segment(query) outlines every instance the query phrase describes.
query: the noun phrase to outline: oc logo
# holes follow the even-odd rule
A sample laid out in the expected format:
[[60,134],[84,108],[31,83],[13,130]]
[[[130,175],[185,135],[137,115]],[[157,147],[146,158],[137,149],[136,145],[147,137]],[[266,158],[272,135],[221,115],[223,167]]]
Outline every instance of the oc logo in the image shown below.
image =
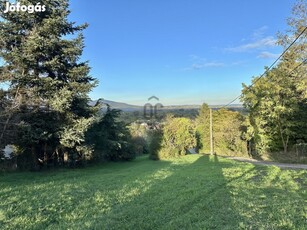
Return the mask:
[[[146,103],[144,106],[144,116],[146,119],[159,118],[157,115],[159,110],[159,109],[163,108],[163,105],[161,103],[157,103],[157,104],[153,106],[151,103]],[[148,99],[148,101],[149,101],[153,99],[155,99],[159,101],[159,98],[155,97],[157,96],[153,96]]]

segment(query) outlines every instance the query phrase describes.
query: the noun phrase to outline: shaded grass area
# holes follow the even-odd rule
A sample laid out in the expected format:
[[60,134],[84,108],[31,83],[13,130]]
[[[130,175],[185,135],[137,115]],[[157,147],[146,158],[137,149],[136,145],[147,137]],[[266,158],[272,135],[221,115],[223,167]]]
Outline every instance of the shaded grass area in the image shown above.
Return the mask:
[[191,155],[170,161],[151,161],[143,157],[139,158],[135,161],[124,163],[110,163],[98,166],[74,170],[64,170],[36,173],[13,173],[0,175],[0,229],[200,229],[254,229],[304,229],[307,223],[307,210],[306,206],[307,194],[307,172],[303,170],[281,170],[274,166],[266,167],[237,162],[227,159],[216,157]]

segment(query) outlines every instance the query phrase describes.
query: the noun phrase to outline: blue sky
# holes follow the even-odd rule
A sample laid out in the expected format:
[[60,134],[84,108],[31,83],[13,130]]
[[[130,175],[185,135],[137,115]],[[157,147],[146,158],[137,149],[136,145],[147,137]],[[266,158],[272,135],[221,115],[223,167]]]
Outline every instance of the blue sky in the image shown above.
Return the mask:
[[249,84],[252,77],[261,74],[265,66],[271,64],[282,49],[275,45],[277,31],[283,32],[287,29],[286,18],[290,16],[294,0],[255,0],[251,1],[241,0],[146,0],[92,0],[82,1],[72,0],[70,5],[71,11],[70,19],[79,23],[88,22],[90,26],[84,31],[85,39],[85,47],[82,59],[90,61],[91,75],[99,79],[99,85],[90,95],[93,99],[100,98],[134,104],[143,105],[149,96],[156,95],[163,104],[200,104],[204,102],[211,104],[226,104],[240,94],[243,82]]

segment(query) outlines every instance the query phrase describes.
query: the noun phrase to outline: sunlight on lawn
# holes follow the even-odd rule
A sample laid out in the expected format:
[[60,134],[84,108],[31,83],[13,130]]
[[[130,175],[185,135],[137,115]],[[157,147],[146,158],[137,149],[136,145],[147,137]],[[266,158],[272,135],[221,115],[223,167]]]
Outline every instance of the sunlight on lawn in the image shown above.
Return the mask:
[[36,173],[14,173],[1,175],[0,186],[0,229],[141,229],[193,229],[210,228],[247,229],[255,227],[267,229],[284,228],[291,229],[303,226],[306,220],[306,195],[307,173],[303,170],[281,170],[276,167],[261,167],[246,163],[239,163],[231,160],[213,156],[191,155],[167,161],[152,161],[143,157],[128,163],[114,163],[81,169]]

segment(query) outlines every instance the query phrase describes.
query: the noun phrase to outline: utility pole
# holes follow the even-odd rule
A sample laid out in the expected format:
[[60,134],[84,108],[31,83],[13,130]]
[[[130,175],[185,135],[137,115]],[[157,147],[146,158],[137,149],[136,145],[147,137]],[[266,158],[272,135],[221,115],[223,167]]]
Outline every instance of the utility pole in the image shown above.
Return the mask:
[[214,150],[213,137],[213,126],[212,113],[212,109],[210,109],[210,150],[211,150],[210,154],[212,155],[214,154]]

